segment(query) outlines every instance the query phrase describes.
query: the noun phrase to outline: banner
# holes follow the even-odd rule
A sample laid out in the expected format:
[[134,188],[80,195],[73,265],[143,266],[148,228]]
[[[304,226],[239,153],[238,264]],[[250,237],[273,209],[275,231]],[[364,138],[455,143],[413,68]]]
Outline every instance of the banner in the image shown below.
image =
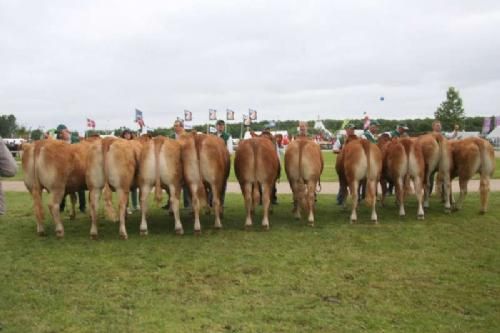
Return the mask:
[[140,126],[141,130],[145,125],[143,118],[143,112],[138,109],[135,109],[135,122]]
[[249,117],[249,116],[244,114],[243,117],[243,122],[245,126],[249,126],[251,125],[251,121]]
[[227,117],[225,118],[229,121],[230,120],[234,120],[234,116],[235,112],[229,109],[227,109],[226,111],[227,113]]
[[257,120],[257,111],[252,109],[249,109],[249,119],[253,121],[256,120]]
[[184,120],[187,121],[192,121],[192,112],[188,110],[184,110]]
[[96,125],[94,120],[87,118],[87,128],[94,128],[94,130]]
[[214,109],[209,109],[209,120],[217,120],[217,117],[216,112],[218,112]]
[[482,133],[484,134],[488,134],[490,131],[491,126],[491,122],[492,118],[488,117],[485,117],[483,122]]

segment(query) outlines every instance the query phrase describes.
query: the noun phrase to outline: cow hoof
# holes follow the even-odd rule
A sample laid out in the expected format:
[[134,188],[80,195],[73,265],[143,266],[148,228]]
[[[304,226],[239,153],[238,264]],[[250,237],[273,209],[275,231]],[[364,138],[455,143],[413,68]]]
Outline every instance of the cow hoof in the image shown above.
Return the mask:
[[184,233],[183,229],[176,229],[175,231],[176,235],[183,235]]
[[485,210],[481,210],[479,214],[481,215],[485,215],[486,213],[486,211]]
[[60,230],[58,231],[56,231],[56,236],[58,239],[62,239],[64,236],[64,231]]
[[120,234],[120,239],[125,240],[129,239],[128,238],[128,235],[124,234]]
[[140,235],[143,236],[147,236],[148,234],[148,230],[140,230]]
[[245,231],[251,231],[252,229],[252,225],[245,225],[244,227]]
[[46,235],[45,231],[38,231],[37,234],[39,237],[45,237]]
[[311,227],[314,227],[315,226],[314,221],[308,221],[307,225]]
[[352,224],[354,224],[358,221],[355,219],[351,219],[350,222]]
[[403,218],[407,215],[403,214],[399,214],[400,219],[401,218]]
[[194,230],[194,235],[197,236],[201,236],[201,230]]
[[269,231],[270,228],[269,225],[263,225],[262,228],[263,231]]
[[90,237],[91,240],[98,240],[98,234],[91,234]]
[[451,209],[449,208],[445,208],[444,211],[446,214],[451,214]]
[[376,219],[372,219],[371,221],[375,224],[377,225],[378,224],[378,220]]
[[417,219],[420,220],[424,220],[424,215],[417,215]]
[[218,231],[222,229],[222,225],[214,225],[214,230]]

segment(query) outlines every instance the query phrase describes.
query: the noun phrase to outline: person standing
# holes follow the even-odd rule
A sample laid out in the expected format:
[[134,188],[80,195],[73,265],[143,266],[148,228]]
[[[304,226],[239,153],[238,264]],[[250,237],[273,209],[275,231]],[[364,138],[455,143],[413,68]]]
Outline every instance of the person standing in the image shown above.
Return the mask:
[[396,129],[391,131],[391,133],[390,131],[391,137],[407,137],[409,136],[407,132],[408,132],[409,128],[404,124],[400,124],[398,125],[397,125]]
[[[17,170],[17,164],[11,153],[6,146],[2,138],[0,138],[0,177],[12,177],[16,174]],[[4,215],[6,211],[6,208],[4,195],[1,182],[0,183],[0,215]]]
[[380,125],[378,121],[376,120],[371,120],[369,127],[364,132],[362,137],[375,144],[377,143],[379,126]]
[[[69,130],[65,124],[59,124],[56,129],[56,139],[66,142],[70,144],[78,143],[79,141],[78,136],[72,136]],[[80,212],[85,213],[86,209],[86,205],[85,190],[81,190],[76,193],[78,194],[79,208]],[[66,202],[66,197],[65,195],[60,204],[60,211],[63,212],[65,208]]]
[[[345,127],[344,126],[345,134],[346,135],[338,135],[336,140],[333,146],[333,153],[335,154],[339,154],[342,150],[345,144],[346,139],[350,136],[355,135],[355,129],[356,129],[355,125],[351,123],[347,123]],[[342,205],[347,196],[347,195],[341,185],[339,188],[336,199],[338,205]]]
[[303,121],[300,121],[299,124],[299,131],[298,136],[301,137],[308,137],[308,132],[307,134],[308,129],[307,122]]
[[[231,157],[234,153],[233,142],[232,137],[230,134],[225,131],[225,124],[224,120],[221,119],[216,122],[216,131],[215,135],[223,140],[230,155]],[[221,206],[224,206],[226,189],[227,187],[227,181],[221,193]],[[210,206],[212,206],[212,193],[208,188],[208,198]]]

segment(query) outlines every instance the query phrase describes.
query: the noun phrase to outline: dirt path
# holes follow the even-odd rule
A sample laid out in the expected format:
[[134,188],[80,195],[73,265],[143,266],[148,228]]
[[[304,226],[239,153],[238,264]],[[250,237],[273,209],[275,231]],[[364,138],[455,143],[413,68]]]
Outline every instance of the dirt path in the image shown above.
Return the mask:
[[[3,181],[2,184],[4,191],[21,192],[25,192],[27,191],[23,182],[21,181]],[[338,182],[325,182],[321,184],[322,189],[321,192],[323,194],[336,194],[338,190]],[[288,182],[282,182],[278,184],[278,193],[283,194],[291,193],[291,191]],[[230,193],[241,193],[241,191],[238,183],[234,182],[228,183],[227,192]],[[479,180],[470,180],[468,187],[468,192],[477,192],[479,188]],[[500,179],[493,179],[490,183],[490,188],[492,192],[500,191]],[[459,191],[458,181],[454,180],[452,184],[454,193]]]

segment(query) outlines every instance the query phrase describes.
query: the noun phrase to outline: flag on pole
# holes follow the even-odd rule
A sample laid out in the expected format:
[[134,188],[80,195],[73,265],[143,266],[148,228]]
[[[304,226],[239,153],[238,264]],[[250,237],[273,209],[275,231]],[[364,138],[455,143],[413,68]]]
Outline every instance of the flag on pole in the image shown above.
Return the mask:
[[484,134],[488,134],[490,130],[491,124],[491,118],[489,117],[485,117],[483,122],[482,133]]
[[209,120],[216,120],[217,118],[216,112],[218,112],[214,109],[209,109]]
[[94,120],[87,118],[87,128],[94,128],[94,130],[96,125]]
[[366,130],[369,128],[370,124],[370,119],[367,113],[366,112],[362,113],[364,114],[364,123],[363,127],[365,131]]
[[229,122],[229,120],[234,120],[234,116],[235,112],[233,110],[227,109],[226,111],[227,115],[226,118]]
[[245,126],[249,126],[251,125],[251,121],[248,115],[244,114],[243,115],[243,122]]
[[141,130],[145,125],[143,118],[143,112],[138,109],[135,109],[135,122],[140,126]]
[[249,109],[249,119],[253,121],[256,120],[257,120],[257,111],[252,109]]
[[192,112],[188,110],[184,110],[184,120],[187,121],[192,121]]

